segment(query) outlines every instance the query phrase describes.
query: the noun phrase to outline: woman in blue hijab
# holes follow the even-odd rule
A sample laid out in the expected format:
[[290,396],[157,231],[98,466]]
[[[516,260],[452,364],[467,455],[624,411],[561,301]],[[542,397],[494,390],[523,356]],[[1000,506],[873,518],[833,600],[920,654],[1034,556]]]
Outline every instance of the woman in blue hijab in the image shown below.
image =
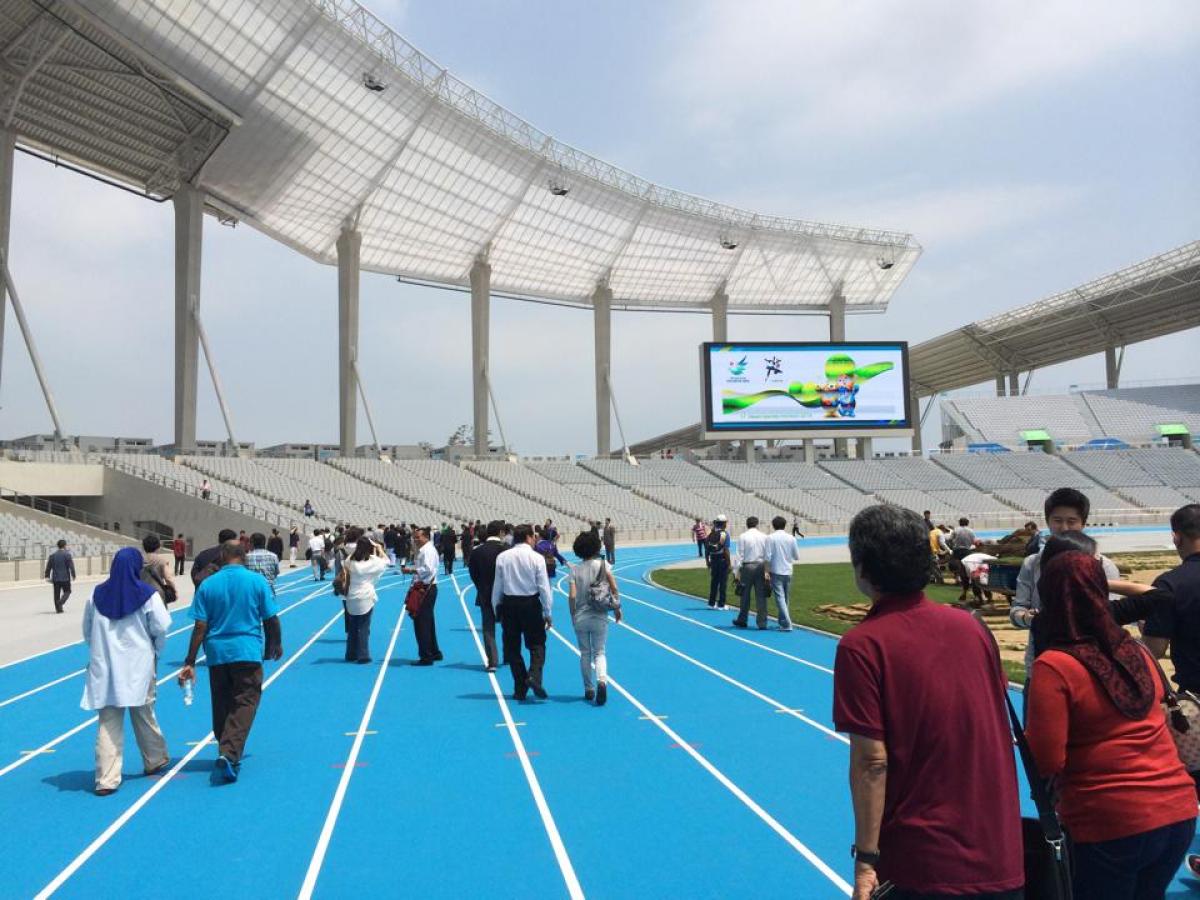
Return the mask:
[[108,579],[97,586],[84,609],[83,636],[90,652],[82,708],[97,711],[99,722],[96,741],[96,794],[103,796],[112,794],[120,784],[123,758],[124,710],[128,708],[146,776],[163,771],[169,764],[169,755],[154,712],[156,663],[170,627],[170,616],[159,592],[139,579],[144,562],[141,551],[130,546],[119,551],[113,558]]

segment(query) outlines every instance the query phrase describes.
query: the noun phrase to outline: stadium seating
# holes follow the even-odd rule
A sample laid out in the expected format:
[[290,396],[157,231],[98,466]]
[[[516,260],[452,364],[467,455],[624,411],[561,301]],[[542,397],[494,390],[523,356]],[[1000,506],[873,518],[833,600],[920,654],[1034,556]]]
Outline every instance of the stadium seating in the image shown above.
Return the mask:
[[113,542],[99,540],[93,536],[31,518],[0,510],[0,560],[44,559],[55,550],[57,541],[61,539],[66,540],[72,553],[77,557],[105,554],[110,555],[126,545]]
[[1044,396],[949,398],[943,401],[950,418],[959,417],[970,441],[989,441],[1015,447],[1022,445],[1021,431],[1043,429],[1056,441],[1068,443],[1083,443],[1097,436],[1075,396],[1064,395],[1060,396]]
[[1142,388],[1131,388],[1109,391],[1085,391],[1079,395],[1099,424],[1103,435],[1140,441],[1152,438],[1157,435],[1157,426],[1165,424],[1185,424],[1192,434],[1200,434],[1200,385],[1168,385]]

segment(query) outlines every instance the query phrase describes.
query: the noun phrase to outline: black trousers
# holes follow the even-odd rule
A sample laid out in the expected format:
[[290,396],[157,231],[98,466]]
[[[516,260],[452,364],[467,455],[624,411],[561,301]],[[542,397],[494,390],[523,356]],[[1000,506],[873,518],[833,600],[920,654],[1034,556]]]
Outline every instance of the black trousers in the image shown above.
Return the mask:
[[437,584],[432,584],[427,588],[419,611],[413,619],[414,630],[418,648],[419,659],[432,661],[442,657],[437,640],[434,612],[437,596]]
[[61,611],[72,592],[71,582],[67,581],[68,582],[52,581],[53,596],[53,600],[56,611]]
[[481,630],[488,668],[494,668],[498,666],[498,659],[496,639],[496,614],[489,597],[480,602],[481,620]]
[[347,638],[345,660],[364,663],[371,661],[369,646],[370,628],[373,610],[372,609],[361,615],[347,614]]
[[765,572],[765,564],[758,562],[742,563],[740,580],[741,590],[740,609],[737,621],[743,625],[748,624],[748,617],[751,597],[754,592],[756,605],[756,623],[759,628],[765,628],[768,620],[767,615]]
[[174,575],[179,576],[184,574],[185,570],[185,563],[186,561],[184,557],[176,557],[175,560]]
[[[504,656],[514,679],[514,693],[519,698],[523,698],[530,684],[541,685],[545,659],[546,629],[540,599],[537,595],[527,596],[516,596],[504,595],[499,610],[501,624]],[[522,640],[529,651],[530,661],[527,667],[522,654]]]
[[262,664],[254,662],[235,662],[208,666],[212,712],[212,731],[219,745],[220,754],[235,764],[239,763],[258,708],[262,692],[263,674]]
[[980,900],[1024,900],[1024,889],[1017,889],[1010,891],[981,893],[966,895],[932,894],[915,893],[898,889],[887,895],[887,900],[929,900]]
[[730,566],[729,561],[722,556],[720,557],[715,556],[710,559],[710,580],[709,605],[725,606],[727,597],[728,577]]

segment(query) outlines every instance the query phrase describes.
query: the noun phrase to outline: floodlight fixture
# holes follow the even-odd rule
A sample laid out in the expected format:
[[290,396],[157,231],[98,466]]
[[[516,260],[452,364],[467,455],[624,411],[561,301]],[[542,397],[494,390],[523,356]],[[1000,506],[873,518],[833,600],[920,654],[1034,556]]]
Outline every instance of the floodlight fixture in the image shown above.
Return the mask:
[[878,257],[877,262],[879,268],[886,271],[894,267],[894,259],[883,257]]
[[387,85],[372,73],[364,71],[362,81],[363,85],[369,90],[377,93],[382,92],[386,89]]
[[566,196],[569,192],[569,188],[560,183],[551,181],[549,184],[548,188],[551,194],[557,197],[561,197]]
[[720,239],[720,244],[723,249],[731,251],[737,249],[738,244],[735,240],[728,236],[722,236]]

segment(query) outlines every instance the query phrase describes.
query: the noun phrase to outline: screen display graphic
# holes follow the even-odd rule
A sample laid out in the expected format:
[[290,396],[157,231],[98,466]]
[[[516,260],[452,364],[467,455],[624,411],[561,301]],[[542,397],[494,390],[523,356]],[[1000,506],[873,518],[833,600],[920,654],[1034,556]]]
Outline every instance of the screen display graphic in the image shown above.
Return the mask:
[[860,432],[911,429],[906,342],[864,342],[856,343],[705,343],[701,349],[704,386],[705,432],[716,434],[728,432]]

